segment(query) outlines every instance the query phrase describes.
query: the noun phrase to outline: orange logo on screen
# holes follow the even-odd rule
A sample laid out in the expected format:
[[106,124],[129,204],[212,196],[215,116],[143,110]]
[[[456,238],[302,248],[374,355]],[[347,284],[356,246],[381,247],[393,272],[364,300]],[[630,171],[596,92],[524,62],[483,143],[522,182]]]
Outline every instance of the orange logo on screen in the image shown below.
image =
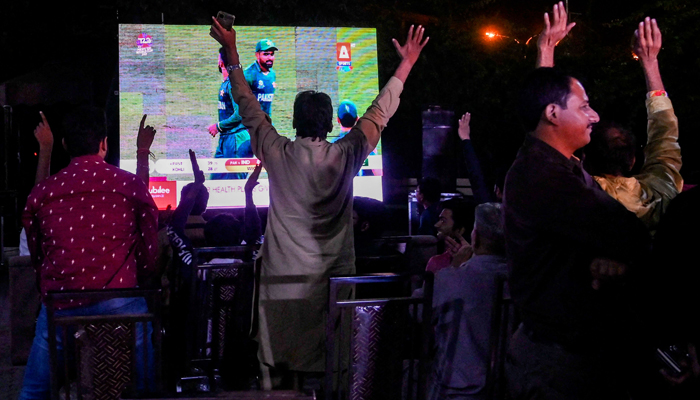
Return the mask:
[[336,45],[336,49],[337,61],[342,62],[347,61],[347,62],[351,61],[351,43],[337,43]]
[[155,181],[151,180],[149,183],[149,192],[154,201],[159,209],[164,210],[169,204],[173,208],[175,208],[177,204],[177,181]]

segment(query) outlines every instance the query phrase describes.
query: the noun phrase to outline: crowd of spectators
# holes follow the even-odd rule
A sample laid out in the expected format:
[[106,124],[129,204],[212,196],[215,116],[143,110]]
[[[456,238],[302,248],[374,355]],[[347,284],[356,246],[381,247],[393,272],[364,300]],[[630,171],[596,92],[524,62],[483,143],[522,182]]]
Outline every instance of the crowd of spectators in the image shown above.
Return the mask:
[[[677,119],[659,73],[660,31],[655,19],[645,18],[635,32],[634,49],[646,78],[647,140],[642,166],[632,175],[636,163],[634,135],[614,121],[601,121],[580,81],[554,66],[554,48],[574,28],[561,1],[544,15],[544,28],[537,40],[537,68],[525,77],[517,104],[527,136],[503,182],[489,191],[471,141],[470,112],[460,117],[458,131],[474,196],[442,201],[438,177],[420,179],[415,195],[421,209],[419,234],[436,236],[443,251],[429,259],[424,270],[434,274],[433,309],[434,342],[426,396],[431,399],[485,399],[495,277],[507,276],[506,293],[513,297],[518,324],[510,340],[506,366],[507,389],[512,399],[618,399],[695,397],[700,371],[697,356],[698,331],[694,322],[696,271],[686,254],[696,242],[698,188],[683,193]],[[108,149],[103,111],[90,107],[78,108],[65,119],[63,146],[71,157],[70,165],[49,177],[53,136],[45,115],[34,133],[40,147],[36,181],[23,213],[22,252],[32,257],[42,298],[52,291],[164,287],[175,333],[185,330],[190,287],[177,282],[189,282],[196,271],[195,247],[260,246],[255,258],[260,272],[254,343],[234,342],[249,349],[247,364],[264,389],[301,386],[321,377],[325,370],[325,323],[329,276],[356,274],[356,258],[395,257],[399,252],[380,243],[388,218],[382,201],[352,196],[353,181],[399,104],[399,98],[411,70],[428,41],[422,26],[411,26],[404,44],[392,40],[402,62],[362,117],[351,101],[342,102],[336,115],[343,135],[328,142],[335,114],[328,94],[308,90],[298,94],[293,105],[295,141],[279,134],[247,86],[239,61],[235,29],[225,29],[213,18],[210,34],[221,46],[230,90],[258,162],[245,184],[246,204],[243,221],[226,212],[204,219],[209,194],[194,152],[189,151],[195,181],[183,188],[179,205],[162,220],[148,190],[148,157],[156,130],[141,121],[137,138],[137,174],[132,174],[104,162]],[[21,399],[49,398],[50,381],[46,306],[42,305],[22,390]],[[144,298],[129,298],[90,304],[77,300],[58,304],[58,315],[108,314],[147,311]],[[263,167],[269,176],[270,204],[264,231],[252,194]],[[680,350],[680,372],[653,363],[653,352],[671,347]],[[137,353],[152,357],[151,343],[137,342]],[[338,296],[348,300],[354,295],[349,288]],[[172,343],[184,347],[185,335]],[[238,263],[239,259],[208,261]],[[654,329],[644,329],[651,319]]]

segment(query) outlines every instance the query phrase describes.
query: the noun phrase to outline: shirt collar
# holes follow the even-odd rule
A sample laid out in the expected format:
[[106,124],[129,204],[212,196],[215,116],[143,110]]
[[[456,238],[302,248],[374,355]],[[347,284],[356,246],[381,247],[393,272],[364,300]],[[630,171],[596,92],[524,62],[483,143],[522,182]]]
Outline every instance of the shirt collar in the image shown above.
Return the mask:
[[324,143],[328,143],[327,139],[322,139],[309,137],[305,137],[295,136],[295,141],[294,139],[295,144],[297,142],[306,146],[320,146],[324,144]]
[[544,158],[546,161],[559,164],[573,171],[582,171],[581,160],[574,156],[567,158],[557,150],[542,140],[537,138],[530,134],[527,134],[523,146],[526,151],[536,154]]
[[71,159],[71,165],[81,165],[87,163],[95,163],[93,162],[101,163],[105,163],[104,159],[95,153],[94,155],[86,155],[75,157]]

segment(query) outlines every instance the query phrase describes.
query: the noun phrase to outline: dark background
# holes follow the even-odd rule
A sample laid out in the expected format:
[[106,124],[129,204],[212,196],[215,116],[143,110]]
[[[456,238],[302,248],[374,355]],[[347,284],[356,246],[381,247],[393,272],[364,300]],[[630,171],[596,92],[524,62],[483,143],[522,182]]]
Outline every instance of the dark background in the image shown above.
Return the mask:
[[[171,0],[167,1],[114,1],[82,7],[55,3],[41,7],[29,2],[5,2],[0,13],[0,83],[5,83],[5,98],[0,97],[0,104],[13,106],[13,131],[3,133],[6,138],[0,187],[18,190],[20,207],[32,186],[36,160],[33,154],[38,148],[31,133],[38,120],[38,110],[43,110],[51,122],[75,104],[89,103],[106,108],[112,127],[117,122],[117,23],[208,24],[219,9],[236,14],[236,25],[327,26],[373,27],[377,29],[380,84],[387,82],[399,60],[390,41],[394,37],[403,42],[409,24],[423,24],[431,40],[407,81],[400,108],[383,134],[386,185],[421,176],[422,140],[421,112],[433,104],[454,111],[456,118],[466,111],[472,112],[472,137],[490,185],[500,172],[508,168],[524,136],[510,102],[522,76],[535,66],[536,37],[526,45],[526,41],[541,30],[543,12],[550,11],[553,1],[479,0],[422,0],[394,1],[344,0],[325,1],[273,0],[215,2],[202,0]],[[660,55],[661,72],[680,122],[680,139],[684,164],[682,173],[687,183],[699,183],[698,166],[700,116],[694,111],[700,104],[700,52],[700,7],[696,0],[619,1],[571,0],[569,10],[576,27],[557,49],[556,62],[584,83],[594,108],[604,119],[613,119],[631,128],[641,144],[646,142],[645,84],[641,68],[631,57],[631,37],[639,21],[647,14],[658,19],[665,44]],[[52,173],[66,165],[68,158],[59,148],[61,127],[53,125],[57,140],[52,165]],[[503,37],[489,41],[485,37],[486,28],[493,28]],[[392,197],[390,187],[387,201],[405,204],[405,195]],[[16,141],[20,146],[21,168],[16,161]],[[464,174],[457,156],[458,177]],[[115,141],[110,148],[119,148]]]

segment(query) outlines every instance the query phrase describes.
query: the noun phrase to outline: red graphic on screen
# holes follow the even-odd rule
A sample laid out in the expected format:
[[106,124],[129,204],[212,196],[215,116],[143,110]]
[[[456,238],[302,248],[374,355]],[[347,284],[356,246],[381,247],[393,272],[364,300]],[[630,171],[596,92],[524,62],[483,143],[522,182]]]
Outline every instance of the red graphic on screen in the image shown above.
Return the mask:
[[336,44],[336,56],[337,62],[336,69],[346,71],[352,70],[351,55],[351,43],[347,42],[340,42]]
[[159,209],[164,210],[170,205],[174,209],[177,204],[177,181],[172,181],[150,180],[148,189],[150,194]]
[[144,56],[153,51],[151,45],[153,40],[151,36],[145,33],[141,33],[137,38],[137,51],[136,49],[137,54]]

